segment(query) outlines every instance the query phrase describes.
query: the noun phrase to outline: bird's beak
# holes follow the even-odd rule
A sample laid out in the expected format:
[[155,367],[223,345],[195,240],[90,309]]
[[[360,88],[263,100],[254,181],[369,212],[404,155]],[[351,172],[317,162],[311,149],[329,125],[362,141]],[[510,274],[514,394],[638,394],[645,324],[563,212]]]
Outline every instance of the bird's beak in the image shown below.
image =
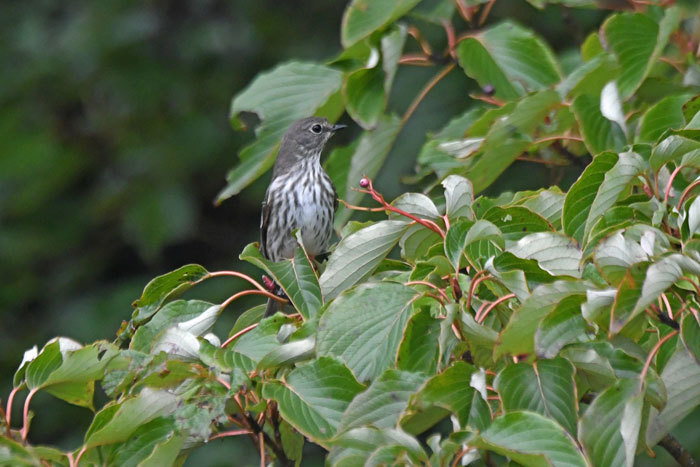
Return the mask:
[[335,132],[339,130],[343,129],[347,127],[347,125],[340,124],[336,124],[332,126],[331,129],[332,132]]

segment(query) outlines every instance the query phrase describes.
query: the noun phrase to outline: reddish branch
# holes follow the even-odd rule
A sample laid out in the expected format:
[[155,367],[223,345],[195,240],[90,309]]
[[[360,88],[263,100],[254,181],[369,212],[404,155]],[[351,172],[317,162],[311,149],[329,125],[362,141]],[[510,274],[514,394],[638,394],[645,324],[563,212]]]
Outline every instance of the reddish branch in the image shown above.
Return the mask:
[[398,214],[408,218],[429,229],[440,235],[444,240],[445,236],[444,231],[434,222],[426,219],[422,219],[417,217],[386,202],[383,196],[373,188],[372,181],[367,177],[363,177],[360,184],[362,186],[366,186],[366,188],[356,189],[355,190],[369,195],[376,201],[382,205],[384,209]]

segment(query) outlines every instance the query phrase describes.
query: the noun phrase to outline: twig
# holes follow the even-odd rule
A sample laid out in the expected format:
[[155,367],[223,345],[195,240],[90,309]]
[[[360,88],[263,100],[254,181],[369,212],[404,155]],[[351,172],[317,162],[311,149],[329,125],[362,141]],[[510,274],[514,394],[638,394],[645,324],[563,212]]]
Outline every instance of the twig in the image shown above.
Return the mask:
[[376,208],[371,208],[353,205],[348,203],[342,199],[338,198],[338,201],[342,204],[347,208],[353,210],[363,211],[368,212],[382,212],[386,210],[382,207]]
[[428,42],[423,38],[421,33],[419,29],[414,26],[408,26],[407,33],[415,39],[418,43],[421,49],[425,54],[427,56],[431,56],[433,53],[431,48]]
[[87,450],[87,446],[83,446],[79,452],[78,453],[74,460],[70,457],[69,456],[69,460],[71,467],[78,467],[81,458],[86,451]]
[[484,311],[482,315],[477,312],[475,319],[480,325],[484,321],[486,317],[490,312],[494,308],[501,303],[505,301],[515,297],[515,294],[511,293],[499,298],[490,304]]
[[206,277],[212,277],[231,276],[240,278],[246,280],[254,286],[259,290],[263,292],[267,290],[259,283],[248,275],[234,271],[217,271],[209,273]]
[[242,430],[234,430],[226,431],[214,434],[215,435],[210,436],[209,441],[220,438],[227,437],[242,435],[251,433],[250,430],[244,429],[240,429]]
[[455,458],[452,464],[452,467],[456,467],[459,463],[463,456],[467,454],[472,448],[473,447],[468,446],[464,449],[463,449],[457,453]]
[[664,199],[665,202],[667,202],[669,197],[671,188],[672,188],[672,184],[676,176],[680,171],[683,167],[683,165],[678,165],[671,174],[665,190]]
[[532,143],[536,145],[542,143],[552,141],[567,140],[581,142],[583,141],[583,138],[577,136],[559,135],[554,135],[546,137],[537,140]]
[[669,318],[673,320],[674,316],[673,315],[673,311],[672,309],[669,301],[665,294],[666,293],[661,293],[661,298],[666,307],[666,308]]
[[645,378],[651,363],[651,361],[662,345],[671,338],[678,334],[678,330],[674,330],[665,336],[653,347],[648,356],[642,371],[640,375],[640,391],[641,391],[645,382]]
[[486,20],[492,8],[495,3],[495,0],[490,0],[487,4],[482,11],[479,21],[478,26],[482,26]]
[[691,191],[696,187],[700,185],[700,180],[697,180],[692,183],[683,191],[681,195],[677,206],[679,211],[681,209],[684,201]]
[[243,296],[250,295],[262,295],[269,298],[282,303],[286,303],[289,301],[267,291],[254,290],[245,290],[237,293],[233,295],[224,301],[221,305],[221,310],[225,309],[228,305],[237,299]]
[[40,389],[35,388],[30,390],[25,400],[23,414],[23,426],[21,430],[21,438],[24,442],[27,438],[29,429],[29,422],[28,418],[29,412],[29,405],[35,393]]
[[228,345],[239,337],[252,330],[257,327],[259,323],[255,323],[239,331],[227,339],[221,346],[221,348],[224,348],[228,346]]
[[433,61],[428,57],[421,54],[406,54],[398,59],[398,64],[403,65],[407,65],[429,67],[434,66]]
[[18,386],[13,388],[8,397],[6,408],[6,426],[8,437],[12,438],[11,437],[11,421],[13,401],[16,394],[21,389],[23,385]]
[[264,467],[266,466],[265,459],[265,454],[264,437],[262,432],[258,434],[259,446],[260,457],[261,457],[260,463],[260,467]]
[[692,457],[692,456],[679,442],[672,434],[669,433],[657,444],[664,448],[678,463],[682,467],[696,467],[697,465],[696,461]]
[[413,285],[422,285],[430,287],[436,290],[444,299],[447,303],[449,301],[449,297],[447,295],[444,290],[433,284],[427,281],[415,280],[417,281],[411,281],[404,284],[408,286]]
[[471,304],[473,295],[479,283],[485,280],[491,279],[493,277],[485,270],[479,271],[473,276],[468,293],[466,307],[467,311],[471,310]]
[[425,86],[412,102],[407,110],[404,114],[402,118],[402,125],[409,119],[416,109],[421,102],[433,87],[448,74],[455,67],[455,63],[451,63],[446,66],[433,77]]

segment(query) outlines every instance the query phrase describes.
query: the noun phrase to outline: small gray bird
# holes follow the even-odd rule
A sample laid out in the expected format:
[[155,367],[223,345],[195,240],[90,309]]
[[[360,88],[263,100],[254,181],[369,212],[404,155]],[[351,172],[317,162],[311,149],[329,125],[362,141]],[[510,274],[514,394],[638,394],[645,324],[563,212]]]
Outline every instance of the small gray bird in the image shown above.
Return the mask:
[[[291,232],[296,229],[300,229],[303,245],[309,255],[314,256],[325,253],[332,233],[334,214],[338,201],[333,182],[320,165],[320,157],[327,140],[338,130],[347,127],[343,125],[332,125],[325,118],[309,117],[294,122],[283,136],[274,166],[272,178],[262,204],[261,229],[261,252],[264,257],[274,262],[293,257],[298,247],[297,242]],[[276,301],[269,298],[265,316],[269,316],[277,310]]]

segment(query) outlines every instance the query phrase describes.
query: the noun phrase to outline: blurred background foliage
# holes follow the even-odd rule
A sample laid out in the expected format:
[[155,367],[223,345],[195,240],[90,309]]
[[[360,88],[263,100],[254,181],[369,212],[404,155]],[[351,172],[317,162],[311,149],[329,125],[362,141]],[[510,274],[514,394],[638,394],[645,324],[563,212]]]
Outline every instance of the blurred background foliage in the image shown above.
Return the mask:
[[[224,174],[237,162],[237,151],[253,138],[251,132],[232,132],[227,114],[231,97],[245,87],[256,74],[288,59],[328,61],[341,52],[339,30],[345,3],[324,1],[166,0],[134,1],[36,0],[32,2],[2,2],[0,42],[0,184],[0,394],[8,394],[12,374],[25,349],[56,335],[68,335],[83,342],[109,337],[131,313],[131,304],[150,278],[192,261],[211,269],[237,269],[258,274],[236,258],[244,245],[258,238],[259,206],[270,174],[216,208],[212,202],[224,185]],[[468,94],[479,90],[463,73],[451,73],[428,95],[402,131],[375,183],[389,200],[408,188],[401,183],[414,173],[415,160],[428,132],[441,128],[449,118],[475,104]],[[562,56],[578,48],[588,33],[598,28],[608,11],[548,6],[540,12],[524,0],[497,0],[487,24],[508,18],[534,29]],[[525,162],[515,162],[486,193],[532,189],[558,183],[564,190],[575,180],[582,167],[549,168]],[[35,399],[35,411],[58,410],[57,419],[72,416],[79,428],[74,434],[52,424],[49,417],[39,417],[31,430],[36,441],[71,447],[89,423],[91,414],[45,396]],[[435,70],[431,68],[401,67],[393,87],[389,107],[402,113]],[[188,461],[194,465],[229,464],[231,452],[211,446],[201,450]],[[236,291],[242,285],[223,279],[202,285],[198,291],[216,302]],[[436,51],[444,49],[446,39],[441,27],[425,23],[420,28]],[[257,461],[257,455],[247,443],[242,443],[241,463]],[[352,140],[361,130],[356,127],[333,143],[340,146]],[[217,322],[227,332],[236,316]],[[407,52],[420,49],[409,37]]]

